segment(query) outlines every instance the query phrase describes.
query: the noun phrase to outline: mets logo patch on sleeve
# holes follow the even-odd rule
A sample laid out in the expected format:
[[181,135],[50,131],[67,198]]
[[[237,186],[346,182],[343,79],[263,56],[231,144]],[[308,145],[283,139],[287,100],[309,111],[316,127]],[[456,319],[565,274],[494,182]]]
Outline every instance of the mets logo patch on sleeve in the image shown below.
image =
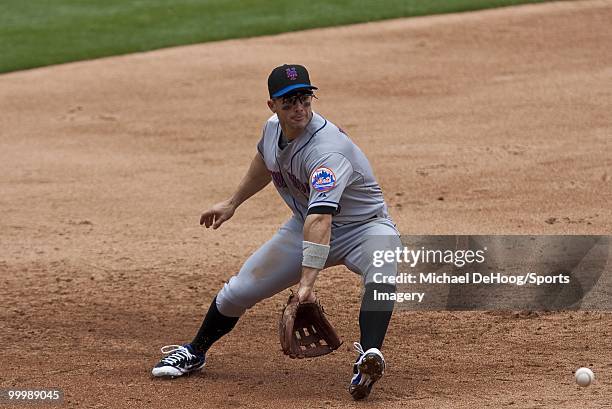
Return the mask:
[[328,168],[324,167],[320,167],[315,170],[312,174],[310,179],[311,185],[315,190],[321,192],[325,192],[329,191],[335,187],[336,183],[336,178],[334,172]]

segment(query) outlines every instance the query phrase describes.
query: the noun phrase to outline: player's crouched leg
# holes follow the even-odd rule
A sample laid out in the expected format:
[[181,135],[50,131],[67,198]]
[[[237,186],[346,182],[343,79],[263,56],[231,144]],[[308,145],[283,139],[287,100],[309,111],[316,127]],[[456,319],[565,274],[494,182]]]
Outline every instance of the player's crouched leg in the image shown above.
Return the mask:
[[397,275],[397,264],[393,262],[376,265],[373,261],[373,256],[376,252],[394,249],[401,245],[399,234],[392,223],[386,220],[378,220],[364,226],[361,234],[363,239],[360,247],[350,252],[345,259],[345,264],[353,271],[361,275],[365,286],[359,315],[360,333],[360,342],[354,345],[359,354],[353,367],[353,374],[349,387],[350,394],[356,401],[368,397],[372,390],[373,385],[383,376],[385,368],[385,360],[381,351],[382,346],[392,314],[394,306],[394,298],[388,295],[395,292],[395,285],[391,284],[389,278]]
[[232,276],[215,297],[194,340],[189,344],[165,347],[161,352],[170,353],[160,361],[153,370],[153,376],[180,376],[201,369],[204,365],[206,353],[213,343],[232,330],[240,317],[245,311],[261,301],[299,282],[301,275],[302,242],[301,225],[296,219],[292,218],[267,242],[245,261],[238,274]]

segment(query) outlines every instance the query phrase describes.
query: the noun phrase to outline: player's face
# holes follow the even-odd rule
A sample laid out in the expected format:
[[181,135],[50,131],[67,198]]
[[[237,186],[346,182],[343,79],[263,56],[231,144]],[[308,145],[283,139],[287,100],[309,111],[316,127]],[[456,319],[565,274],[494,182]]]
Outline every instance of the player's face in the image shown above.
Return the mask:
[[301,93],[280,98],[275,98],[269,101],[268,104],[272,112],[276,113],[282,125],[295,129],[304,129],[309,122],[312,116],[312,112],[311,105],[313,97],[312,93]]

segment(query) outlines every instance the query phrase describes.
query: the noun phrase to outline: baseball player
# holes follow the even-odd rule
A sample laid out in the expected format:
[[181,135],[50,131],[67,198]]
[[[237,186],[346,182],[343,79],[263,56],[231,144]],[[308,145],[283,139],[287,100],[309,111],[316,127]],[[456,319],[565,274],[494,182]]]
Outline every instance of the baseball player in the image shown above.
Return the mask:
[[315,300],[314,285],[320,271],[331,266],[342,264],[362,277],[365,286],[359,316],[360,342],[354,344],[358,354],[348,392],[358,401],[369,395],[373,385],[384,373],[385,361],[380,351],[393,310],[393,301],[376,301],[373,294],[396,291],[394,286],[381,281],[380,277],[395,276],[397,266],[393,262],[374,269],[368,249],[399,244],[399,234],[388,214],[382,192],[365,155],[341,129],[319,114],[312,111],[315,86],[311,85],[306,67],[292,64],[276,67],[268,77],[269,99],[267,103],[273,114],[264,125],[263,133],[249,168],[234,194],[228,199],[216,204],[202,214],[199,224],[216,229],[232,217],[238,206],[273,181],[278,192],[294,213],[273,237],[248,258],[238,273],[224,285],[213,300],[198,332],[189,344],[164,346],[161,353],[168,354],[151,370],[154,376],[179,376],[204,368],[206,351],[221,337],[231,331],[242,314],[258,302],[298,283],[297,294],[301,302]]

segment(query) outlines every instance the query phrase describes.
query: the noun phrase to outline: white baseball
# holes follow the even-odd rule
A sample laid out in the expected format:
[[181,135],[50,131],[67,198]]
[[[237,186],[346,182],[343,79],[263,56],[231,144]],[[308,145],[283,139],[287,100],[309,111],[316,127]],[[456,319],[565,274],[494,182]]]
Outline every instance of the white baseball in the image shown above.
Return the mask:
[[591,369],[584,367],[582,367],[577,370],[576,369],[575,375],[576,383],[580,386],[584,387],[588,386],[594,381],[595,377],[594,373]]

